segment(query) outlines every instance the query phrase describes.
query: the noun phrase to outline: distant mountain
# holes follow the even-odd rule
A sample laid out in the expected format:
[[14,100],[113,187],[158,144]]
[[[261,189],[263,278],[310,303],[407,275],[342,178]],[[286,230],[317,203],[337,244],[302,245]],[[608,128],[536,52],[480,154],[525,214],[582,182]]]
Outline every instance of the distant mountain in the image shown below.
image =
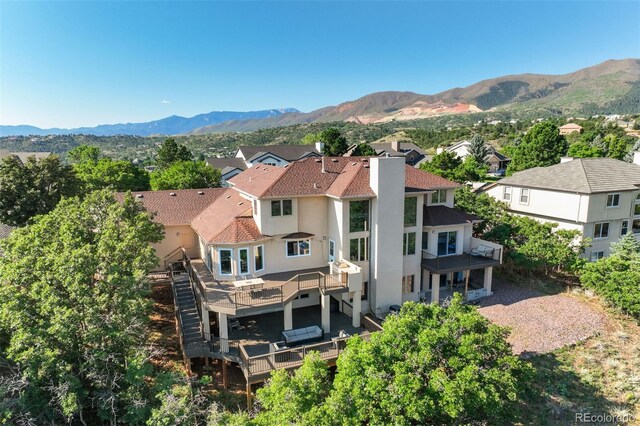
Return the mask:
[[141,123],[129,123],[101,125],[94,127],[86,127],[70,129],[62,129],[58,128],[44,129],[27,125],[10,126],[6,125],[0,125],[0,136],[52,135],[71,134],[86,134],[100,136],[107,136],[123,134],[139,136],[164,135],[172,135],[186,133],[204,126],[215,125],[233,120],[263,119],[299,111],[293,108],[285,108],[246,112],[216,111],[187,118],[173,115],[159,120]]
[[589,115],[612,113],[640,113],[640,59],[610,60],[572,73],[561,75],[525,74],[506,76],[485,80],[464,88],[455,88],[433,95],[423,95],[411,92],[377,92],[352,101],[306,113],[290,113],[264,119],[231,121],[194,130],[193,133],[248,131],[279,126],[317,122],[348,121],[363,123],[376,123],[425,118],[435,116],[492,110],[528,111],[534,113],[543,111],[556,113]]

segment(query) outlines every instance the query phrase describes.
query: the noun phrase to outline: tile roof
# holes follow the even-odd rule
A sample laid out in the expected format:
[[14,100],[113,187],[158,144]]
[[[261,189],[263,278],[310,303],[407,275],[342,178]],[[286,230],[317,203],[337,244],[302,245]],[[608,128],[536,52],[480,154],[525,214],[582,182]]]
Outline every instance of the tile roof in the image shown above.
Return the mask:
[[423,208],[423,226],[436,226],[453,225],[470,223],[479,220],[477,216],[469,214],[461,210],[444,206],[425,206]]
[[244,157],[247,161],[261,156],[267,153],[270,153],[290,162],[297,160],[311,154],[321,155],[313,145],[305,144],[307,145],[268,145],[246,146],[237,147],[239,152],[240,150]]
[[[212,203],[228,189],[222,188],[206,188],[204,189],[172,190],[133,192],[135,199],[143,204],[148,211],[156,214],[155,219],[156,221],[165,225],[188,225],[201,212]],[[120,201],[124,199],[125,193],[121,192],[116,194],[116,198]]]
[[[339,197],[372,197],[376,195],[369,185],[369,159],[365,157],[324,157],[324,170],[321,158],[310,158],[294,162],[284,167],[279,167],[260,165],[251,168],[230,179],[230,183],[238,190],[259,198],[269,198],[324,195]],[[405,164],[405,191],[409,192],[424,191],[439,189],[456,188],[461,185]]]
[[388,153],[391,155],[395,153],[405,154],[411,150],[415,151],[421,155],[425,155],[425,151],[415,144],[411,142],[399,142],[399,151],[394,150],[391,142],[373,142],[369,144],[369,145],[376,150],[377,154]]
[[222,174],[223,175],[235,169],[243,170],[247,169],[245,161],[241,158],[232,157],[230,158],[217,158],[213,157],[206,160],[208,164],[212,167],[216,169],[220,169]]
[[538,167],[518,172],[497,182],[501,185],[510,185],[589,194],[603,192],[633,190],[640,188],[640,166],[611,158],[582,158],[546,167]]
[[255,241],[266,237],[261,235],[253,218],[252,213],[251,202],[243,197],[235,190],[227,188],[222,195],[215,200],[193,219],[191,223],[192,228],[204,239],[208,242],[223,243],[235,243]]

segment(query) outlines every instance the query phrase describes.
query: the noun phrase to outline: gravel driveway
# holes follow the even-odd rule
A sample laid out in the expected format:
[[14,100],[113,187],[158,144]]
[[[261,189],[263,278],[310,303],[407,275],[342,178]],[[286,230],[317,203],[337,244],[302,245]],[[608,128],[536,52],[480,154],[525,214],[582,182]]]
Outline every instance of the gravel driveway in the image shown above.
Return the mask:
[[606,324],[606,317],[587,304],[567,294],[562,293],[553,295],[548,295],[516,285],[495,280],[493,290],[495,294],[479,301],[479,312],[496,324],[512,328],[509,340],[513,347],[515,353],[519,354],[524,352],[547,353],[564,346],[572,344],[590,337],[599,332],[603,331]]

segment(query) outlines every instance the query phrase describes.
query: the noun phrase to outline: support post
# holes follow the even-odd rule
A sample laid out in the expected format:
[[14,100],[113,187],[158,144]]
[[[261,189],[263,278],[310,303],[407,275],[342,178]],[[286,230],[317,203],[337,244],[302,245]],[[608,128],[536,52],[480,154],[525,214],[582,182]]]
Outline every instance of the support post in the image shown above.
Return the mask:
[[289,302],[284,305],[284,330],[289,330],[293,329],[292,314],[292,303],[294,302]]
[[227,368],[227,363],[225,360],[221,360],[222,364],[222,375],[223,385],[223,389],[226,390],[228,389],[228,385]]
[[486,290],[487,296],[491,295],[492,293],[492,267],[486,267],[484,270],[484,289]]
[[431,302],[437,304],[439,304],[439,300],[440,278],[440,274],[432,274],[431,279],[432,284],[431,293]]
[[321,318],[322,328],[325,334],[330,334],[330,295],[324,295],[320,294],[321,302],[321,307],[322,311],[321,314]]
[[211,339],[210,334],[210,325],[209,312],[207,309],[206,304],[202,303],[201,306],[202,317],[203,331],[206,335],[204,336],[206,340],[210,340]]
[[464,299],[467,300],[468,292],[469,281],[470,275],[470,270],[468,270],[466,271],[465,288]]
[[228,329],[227,314],[223,313],[218,313],[219,334],[220,338],[220,346],[221,352],[225,353],[229,352],[228,341]]
[[360,327],[361,307],[361,297],[362,291],[354,291],[353,301],[352,324],[353,327]]
[[247,405],[247,411],[249,411],[250,413],[252,406],[252,391],[251,384],[247,381],[246,387]]

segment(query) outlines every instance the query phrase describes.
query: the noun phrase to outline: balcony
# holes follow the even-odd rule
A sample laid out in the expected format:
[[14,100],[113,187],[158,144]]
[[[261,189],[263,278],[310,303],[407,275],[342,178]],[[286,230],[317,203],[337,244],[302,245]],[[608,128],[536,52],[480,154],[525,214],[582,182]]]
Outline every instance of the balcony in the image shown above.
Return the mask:
[[470,247],[470,251],[457,255],[439,256],[426,250],[422,250],[422,268],[437,274],[442,274],[463,271],[479,269],[490,267],[499,266],[502,262],[502,246],[491,242],[475,238],[471,238]]

